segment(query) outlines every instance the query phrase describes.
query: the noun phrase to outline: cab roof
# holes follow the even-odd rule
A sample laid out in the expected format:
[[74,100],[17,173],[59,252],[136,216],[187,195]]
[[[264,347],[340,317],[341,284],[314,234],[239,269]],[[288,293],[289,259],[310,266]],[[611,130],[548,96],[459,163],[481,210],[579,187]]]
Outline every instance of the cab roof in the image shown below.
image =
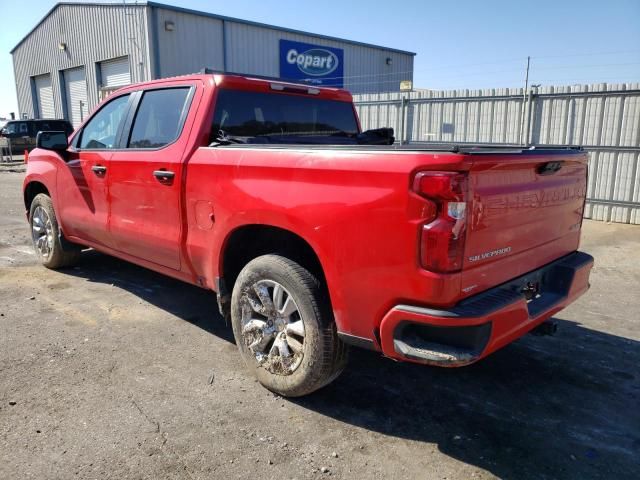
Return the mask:
[[323,87],[305,83],[297,83],[277,78],[246,74],[215,72],[205,69],[204,73],[191,74],[143,82],[124,87],[121,91],[133,90],[155,86],[167,86],[174,82],[199,81],[212,87],[225,88],[248,91],[271,93],[288,93],[346,102],[352,102],[352,94],[344,89],[332,87]]

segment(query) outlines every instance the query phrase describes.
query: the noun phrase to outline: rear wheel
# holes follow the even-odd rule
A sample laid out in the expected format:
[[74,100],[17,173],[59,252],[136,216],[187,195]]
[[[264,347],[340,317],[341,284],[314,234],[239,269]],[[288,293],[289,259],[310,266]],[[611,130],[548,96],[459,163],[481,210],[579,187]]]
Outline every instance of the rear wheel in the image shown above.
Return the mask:
[[348,347],[339,340],[329,303],[317,278],[296,262],[278,255],[264,255],[249,262],[241,272],[235,284],[232,295],[232,322],[235,339],[245,363],[263,386],[284,396],[302,396],[321,388],[337,377],[345,367]]
[[80,254],[80,246],[76,249],[64,249],[61,242],[60,230],[51,199],[47,194],[37,194],[31,203],[29,219],[33,244],[35,251],[43,265],[48,268],[54,269],[73,265],[78,261]]

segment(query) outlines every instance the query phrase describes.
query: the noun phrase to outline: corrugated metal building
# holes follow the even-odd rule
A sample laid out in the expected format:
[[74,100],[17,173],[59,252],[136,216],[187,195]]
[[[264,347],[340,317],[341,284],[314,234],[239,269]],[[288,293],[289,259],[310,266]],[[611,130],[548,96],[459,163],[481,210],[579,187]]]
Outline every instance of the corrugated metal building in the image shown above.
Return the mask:
[[49,118],[54,117],[65,118],[77,125],[106,94],[118,87],[130,83],[196,72],[206,67],[222,71],[277,77],[323,85],[341,86],[357,93],[398,91],[401,80],[412,80],[414,53],[262,24],[151,2],[131,4],[62,2],[55,5],[47,14],[12,50],[20,117]]

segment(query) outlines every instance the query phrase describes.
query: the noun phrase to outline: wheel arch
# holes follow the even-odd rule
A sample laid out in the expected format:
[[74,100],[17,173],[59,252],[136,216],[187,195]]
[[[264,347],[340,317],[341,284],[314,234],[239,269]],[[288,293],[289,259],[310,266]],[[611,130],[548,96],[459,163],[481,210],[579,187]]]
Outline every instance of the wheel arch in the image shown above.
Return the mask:
[[32,180],[25,184],[23,191],[23,196],[25,208],[28,213],[29,211],[33,200],[38,194],[43,193],[51,197],[51,193],[45,184],[40,181],[36,180]]
[[320,282],[327,299],[332,306],[332,302],[325,269],[316,250],[309,241],[299,234],[285,228],[264,224],[246,224],[236,228],[230,232],[224,240],[219,259],[218,271],[221,277],[217,279],[217,288],[221,308],[224,312],[239,273],[248,262],[262,255],[269,254],[279,254],[296,262],[311,272]]
[[240,271],[248,262],[257,257],[266,254],[279,254],[297,262],[315,275],[320,280],[326,282],[324,271],[318,255],[309,242],[299,234],[281,227],[263,224],[246,224],[239,227],[230,232],[225,239],[220,257],[219,271],[224,279],[228,288],[232,288]]

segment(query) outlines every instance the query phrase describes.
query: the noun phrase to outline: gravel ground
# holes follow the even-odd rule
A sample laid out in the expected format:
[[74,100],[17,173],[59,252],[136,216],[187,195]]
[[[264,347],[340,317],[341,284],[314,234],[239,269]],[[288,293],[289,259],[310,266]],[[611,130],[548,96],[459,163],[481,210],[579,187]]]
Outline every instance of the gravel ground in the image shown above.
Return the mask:
[[447,479],[492,478],[536,479],[639,478],[640,467],[640,227],[584,221],[583,249],[597,257],[590,292],[557,316],[561,329],[555,337],[526,337],[471,367],[448,370],[395,363],[370,352],[353,350],[349,367],[335,383],[307,398],[292,400],[277,397],[260,387],[244,369],[228,328],[217,313],[213,294],[95,252],[86,252],[79,267],[57,272],[38,266],[30,248],[20,191],[23,173],[0,172],[0,479],[53,478],[259,478],[263,479],[360,478],[396,478]]

